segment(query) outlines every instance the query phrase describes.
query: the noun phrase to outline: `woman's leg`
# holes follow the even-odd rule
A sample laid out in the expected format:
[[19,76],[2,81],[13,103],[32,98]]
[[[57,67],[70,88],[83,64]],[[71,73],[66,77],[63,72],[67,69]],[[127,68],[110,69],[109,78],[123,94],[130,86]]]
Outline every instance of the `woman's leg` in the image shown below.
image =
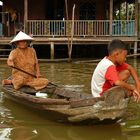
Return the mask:
[[14,87],[16,90],[20,88],[25,85],[25,78],[22,76],[19,75],[17,76],[12,79],[12,83]]

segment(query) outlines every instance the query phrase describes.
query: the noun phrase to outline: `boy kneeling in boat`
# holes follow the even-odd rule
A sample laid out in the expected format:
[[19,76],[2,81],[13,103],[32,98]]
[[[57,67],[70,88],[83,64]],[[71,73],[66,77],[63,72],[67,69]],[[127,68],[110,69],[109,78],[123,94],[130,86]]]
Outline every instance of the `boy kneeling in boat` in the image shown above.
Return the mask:
[[[95,97],[99,97],[103,95],[105,91],[106,91],[112,87],[115,86],[119,86],[124,88],[130,91],[131,95],[133,95],[136,101],[137,99],[137,102],[140,98],[140,83],[137,72],[136,71],[134,68],[125,62],[128,50],[127,51],[127,46],[120,40],[114,39],[116,40],[112,40],[108,46],[108,51],[109,55],[101,60],[97,66],[93,74],[91,82],[91,87],[92,95]],[[136,85],[137,86],[131,85],[126,82],[130,76],[130,75],[134,78]]]
[[[47,86],[48,82],[49,83],[47,79],[43,78],[40,78],[40,71],[37,56],[35,51],[34,48],[30,47],[29,46],[30,42],[34,40],[33,38],[24,33],[20,31],[16,36],[10,43],[13,44],[13,43],[16,45],[16,49],[12,50],[7,61],[8,66],[13,67],[12,72],[12,80],[3,80],[2,84],[13,84],[14,88],[17,89],[18,89],[25,85],[29,86],[37,90],[41,89]],[[35,75],[36,77],[36,78],[32,76],[33,75]],[[32,74],[32,75],[26,74],[29,73]],[[23,71],[20,71],[20,69],[23,70]],[[27,72],[27,73],[24,73],[24,71]],[[18,69],[15,69],[16,68]]]

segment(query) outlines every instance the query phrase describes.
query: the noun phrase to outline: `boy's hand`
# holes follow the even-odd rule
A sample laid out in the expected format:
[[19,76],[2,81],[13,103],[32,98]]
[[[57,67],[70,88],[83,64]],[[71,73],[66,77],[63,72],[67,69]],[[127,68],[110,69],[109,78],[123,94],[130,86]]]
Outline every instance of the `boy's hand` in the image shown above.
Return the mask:
[[140,81],[136,86],[139,93],[140,93]]
[[133,90],[132,94],[134,98],[134,101],[138,102],[140,99],[140,94],[136,89],[134,90]]

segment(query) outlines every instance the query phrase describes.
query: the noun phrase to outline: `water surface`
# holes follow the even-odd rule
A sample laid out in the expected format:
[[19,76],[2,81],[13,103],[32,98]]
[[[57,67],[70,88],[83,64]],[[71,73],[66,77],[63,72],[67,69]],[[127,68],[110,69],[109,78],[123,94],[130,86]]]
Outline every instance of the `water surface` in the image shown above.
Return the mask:
[[[4,97],[4,93],[0,90],[0,140],[140,140],[140,104],[132,102],[129,107],[129,116],[124,120],[120,123],[114,124],[86,125],[73,125],[60,123],[51,121],[47,119],[31,109],[27,108],[12,101]],[[42,75],[47,78],[54,83],[72,90],[78,90],[76,91],[86,92],[87,94],[91,94],[90,89],[90,83],[92,74],[94,69],[96,65],[95,63],[40,63],[41,71]],[[0,68],[0,81],[5,78],[6,78],[10,75],[11,71],[7,66],[5,61],[1,61]],[[128,62],[134,66],[138,71],[140,76],[140,59],[129,59]]]

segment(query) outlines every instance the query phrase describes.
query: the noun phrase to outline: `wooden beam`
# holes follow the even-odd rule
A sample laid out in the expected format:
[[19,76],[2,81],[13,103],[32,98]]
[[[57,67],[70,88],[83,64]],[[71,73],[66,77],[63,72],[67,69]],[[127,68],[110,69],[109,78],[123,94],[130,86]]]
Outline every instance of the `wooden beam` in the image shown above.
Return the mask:
[[113,0],[110,0],[110,35],[112,35],[112,27],[113,15]]
[[28,0],[24,0],[24,32],[28,31],[27,30],[27,26],[28,14]]
[[65,0],[65,4],[66,14],[66,20],[69,20],[68,9],[68,4],[67,0]]
[[140,0],[138,0],[138,39],[140,36],[140,19],[139,21],[140,15]]

